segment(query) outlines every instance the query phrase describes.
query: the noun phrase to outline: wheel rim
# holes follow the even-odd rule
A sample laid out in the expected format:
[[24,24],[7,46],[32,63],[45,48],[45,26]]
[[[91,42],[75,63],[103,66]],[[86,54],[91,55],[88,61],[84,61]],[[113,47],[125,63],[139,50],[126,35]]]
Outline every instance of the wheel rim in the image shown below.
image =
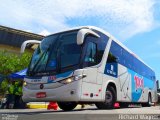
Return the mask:
[[106,103],[111,103],[113,98],[112,93],[110,91],[106,91]]

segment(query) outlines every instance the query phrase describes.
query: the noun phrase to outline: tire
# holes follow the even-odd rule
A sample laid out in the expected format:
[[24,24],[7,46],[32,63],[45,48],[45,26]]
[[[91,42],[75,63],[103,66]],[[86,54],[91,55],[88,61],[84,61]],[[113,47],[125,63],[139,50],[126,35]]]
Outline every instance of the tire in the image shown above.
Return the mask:
[[70,111],[74,109],[77,105],[77,103],[73,102],[58,102],[58,104],[59,108],[65,111]]
[[116,101],[116,93],[115,89],[111,86],[109,86],[106,91],[105,100],[104,102],[100,102],[96,103],[95,104],[98,109],[113,109],[114,107],[114,105]]
[[120,104],[120,108],[128,108],[129,104],[130,103],[120,102],[122,103],[118,103]]
[[151,107],[152,100],[151,99],[151,94],[149,94],[148,97],[148,102],[147,103],[143,103],[141,104],[143,108],[144,107]]

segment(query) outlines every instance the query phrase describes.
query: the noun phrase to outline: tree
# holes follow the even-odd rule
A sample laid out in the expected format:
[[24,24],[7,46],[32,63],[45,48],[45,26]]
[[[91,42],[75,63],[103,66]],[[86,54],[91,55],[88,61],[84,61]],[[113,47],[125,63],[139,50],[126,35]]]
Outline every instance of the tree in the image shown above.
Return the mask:
[[[12,53],[5,51],[0,51],[0,74],[3,76],[7,76],[11,74],[12,73],[17,72],[26,68],[28,65],[30,61],[31,57],[32,54],[28,52],[26,52],[21,55],[13,53]],[[7,77],[3,77],[3,81],[0,82],[0,94],[4,94],[5,93],[8,82],[6,78]]]
[[7,52],[8,51],[0,51],[0,66],[1,64],[0,70],[0,74],[7,75],[8,75],[15,72],[19,71],[26,68],[28,65],[31,58],[31,53],[27,52],[26,52],[21,55],[16,54]]

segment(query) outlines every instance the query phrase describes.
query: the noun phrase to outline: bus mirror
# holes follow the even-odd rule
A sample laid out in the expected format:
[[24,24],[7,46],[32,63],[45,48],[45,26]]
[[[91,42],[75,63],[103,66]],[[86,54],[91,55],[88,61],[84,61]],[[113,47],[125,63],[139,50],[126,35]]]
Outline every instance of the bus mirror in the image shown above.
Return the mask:
[[85,36],[89,34],[90,34],[96,37],[100,37],[98,34],[93,31],[89,29],[82,29],[78,31],[77,36],[77,44],[79,45],[83,44]]
[[27,45],[27,44],[31,43],[29,44],[40,44],[41,42],[42,41],[34,40],[29,40],[25,41],[22,43],[20,53],[24,53],[25,49]]

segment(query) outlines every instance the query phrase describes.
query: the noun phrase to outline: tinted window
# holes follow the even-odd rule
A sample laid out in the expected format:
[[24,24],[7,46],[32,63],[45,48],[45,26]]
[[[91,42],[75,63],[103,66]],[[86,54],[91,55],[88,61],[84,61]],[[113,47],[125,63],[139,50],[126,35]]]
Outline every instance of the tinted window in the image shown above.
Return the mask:
[[86,50],[86,54],[84,60],[84,66],[92,66],[97,64],[97,58],[96,53],[97,55],[97,49],[96,44],[92,42],[88,42],[87,49]]
[[60,58],[61,62],[60,63],[62,68],[65,67],[75,65],[79,63],[81,50],[81,46],[77,45],[77,41],[76,40],[77,35],[76,33],[74,34],[69,34],[61,37],[60,40],[64,41],[63,42],[60,48],[61,52],[60,50]]
[[122,55],[122,49],[118,44],[113,41],[112,42],[109,55],[111,57],[108,57],[109,60],[112,56],[112,61],[114,58],[114,61],[119,62],[117,63],[123,64],[124,60],[123,62]]
[[124,49],[123,50],[123,62],[124,60],[123,65],[128,67],[129,69],[133,69],[133,55]]
[[105,49],[107,45],[109,38],[108,36],[96,30],[93,30],[101,37],[98,38],[94,37],[94,40],[93,37],[89,39],[92,39],[97,43],[97,64],[101,62],[104,52]]
[[75,69],[75,67],[79,66],[79,62],[81,54],[81,46],[79,45],[77,45],[77,39],[76,41],[77,35],[77,31],[70,31],[68,32],[60,33],[51,35],[44,38],[39,46],[34,53],[28,70],[28,74],[41,75],[40,73],[53,74],[57,72],[58,73],[67,70],[71,70]]

